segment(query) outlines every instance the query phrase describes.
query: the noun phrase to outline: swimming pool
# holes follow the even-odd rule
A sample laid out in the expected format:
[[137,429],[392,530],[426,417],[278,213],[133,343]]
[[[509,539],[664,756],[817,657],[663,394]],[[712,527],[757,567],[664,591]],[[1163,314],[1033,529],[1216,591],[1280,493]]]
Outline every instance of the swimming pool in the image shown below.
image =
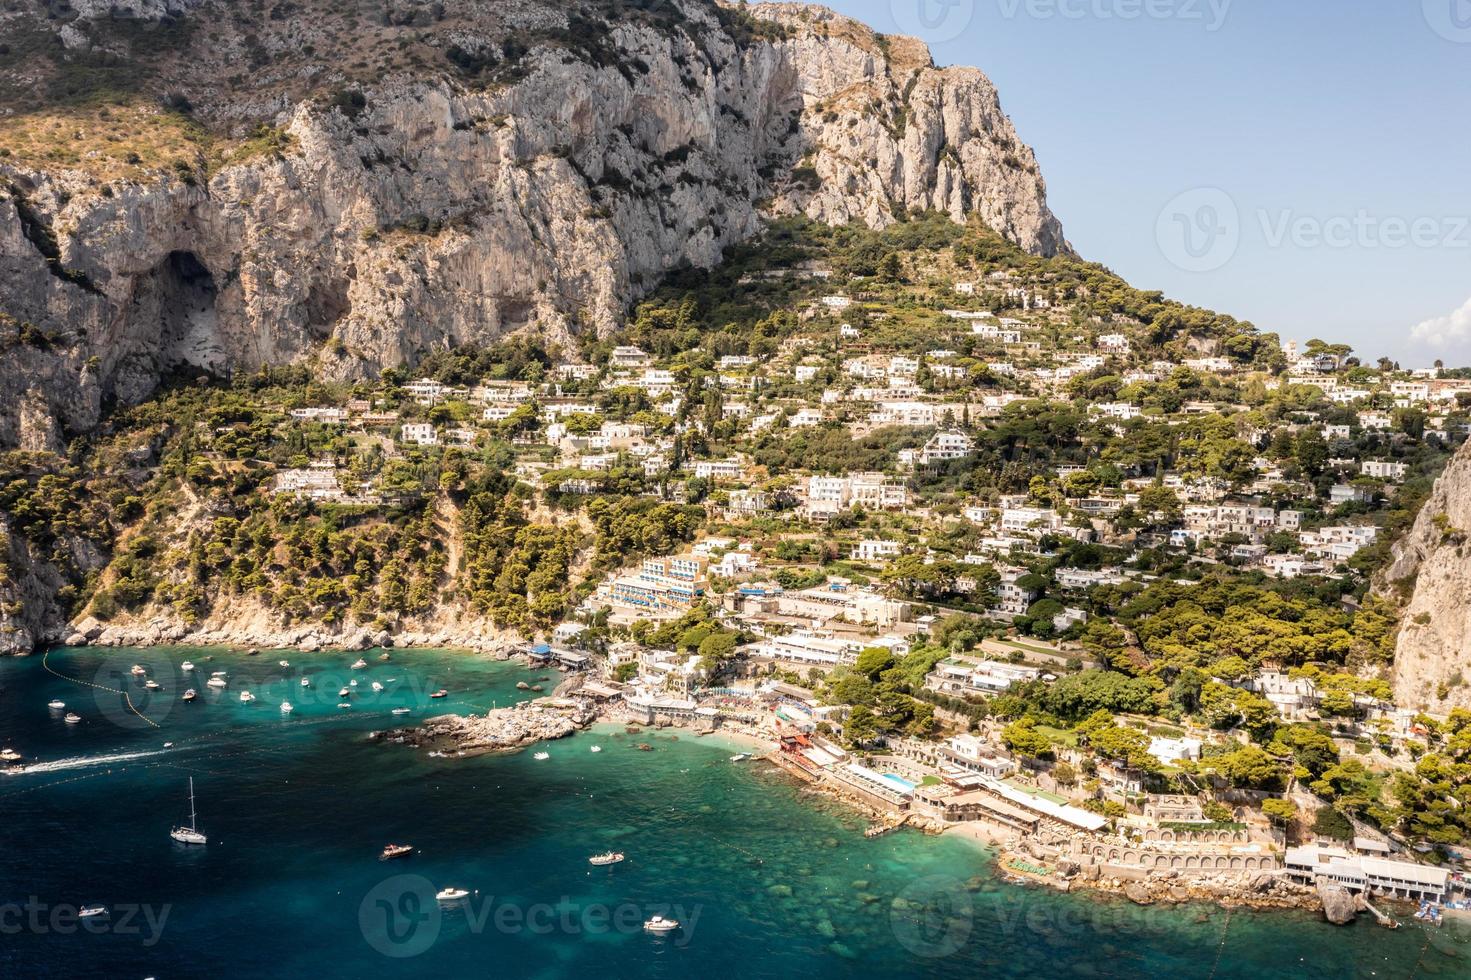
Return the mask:
[[912,793],[915,788],[916,784],[907,780],[896,774],[890,773],[883,773],[882,779],[903,793]]

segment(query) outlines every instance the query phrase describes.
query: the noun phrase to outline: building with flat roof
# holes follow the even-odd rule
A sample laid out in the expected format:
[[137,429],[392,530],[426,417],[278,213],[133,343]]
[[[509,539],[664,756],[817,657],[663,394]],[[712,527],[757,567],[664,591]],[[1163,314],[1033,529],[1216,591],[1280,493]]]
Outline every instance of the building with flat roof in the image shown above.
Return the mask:
[[1380,894],[1412,901],[1426,900],[1443,903],[1447,897],[1450,875],[1447,870],[1384,857],[1350,853],[1343,849],[1316,844],[1287,848],[1284,863],[1288,876],[1301,883],[1311,885],[1319,877],[1333,881],[1352,891]]

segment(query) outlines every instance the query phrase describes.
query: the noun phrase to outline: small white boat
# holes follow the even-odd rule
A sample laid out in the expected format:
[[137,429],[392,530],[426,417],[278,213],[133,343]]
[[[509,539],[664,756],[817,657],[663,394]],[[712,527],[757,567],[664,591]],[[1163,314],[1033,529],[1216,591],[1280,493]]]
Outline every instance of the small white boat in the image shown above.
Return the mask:
[[284,668],[289,668],[290,664],[287,660],[280,660],[278,665]]
[[658,934],[672,931],[680,928],[680,924],[677,920],[667,919],[662,916],[657,915],[645,922],[643,927],[645,931]]
[[0,750],[0,762],[18,762],[22,760],[23,756],[11,748],[7,747]]
[[211,688],[222,689],[227,687],[227,682],[221,673],[215,673],[207,682],[207,686]]
[[467,890],[452,887],[443,889],[437,893],[436,897],[439,902],[456,902],[465,899],[470,894]]
[[104,906],[90,906],[81,908],[78,912],[78,917],[82,919],[108,917],[108,909]]
[[348,702],[341,702],[336,706],[340,709],[348,709],[353,706]]
[[164,749],[169,749],[173,747],[174,743],[172,742],[165,742],[163,746]]
[[300,686],[304,688],[310,687],[310,681],[308,677],[303,677],[300,682]]
[[172,828],[170,832],[170,837],[177,842],[189,845],[207,845],[207,838],[205,834],[198,830],[193,781],[190,776],[190,791],[191,817],[188,826],[178,825]]
[[590,751],[594,753],[598,753],[602,751],[601,745],[594,745],[590,747]]
[[161,690],[161,686],[157,681],[150,679],[145,682],[145,688],[152,691]]
[[431,699],[442,699],[446,697],[448,693],[446,689],[441,689],[429,695]]
[[239,699],[241,703],[250,703],[256,700],[255,695],[249,691],[242,691],[240,694]]
[[372,690],[375,692],[382,692],[384,689],[384,685],[376,681],[374,681],[371,685]]
[[339,691],[338,696],[341,698],[347,698],[350,694],[350,688],[344,687]]
[[48,703],[48,708],[52,710],[63,710],[65,707],[65,703],[60,700],[53,700]]
[[606,866],[619,863],[625,860],[625,855],[621,852],[611,852],[590,856],[589,863],[594,866]]
[[82,720],[80,716],[74,713],[68,713],[64,719],[65,723],[72,725],[79,724]]
[[411,709],[407,707],[400,707],[392,710],[392,715],[400,715],[409,713]]
[[730,761],[734,763],[744,761],[751,757],[749,753],[740,753],[730,757]]
[[190,661],[186,660],[180,664],[180,669],[185,672],[191,672],[195,669],[195,665]]
[[357,670],[366,668],[368,665],[364,659],[359,658],[358,660],[351,665],[351,669]]
[[188,689],[183,695],[181,699],[186,702],[194,701],[197,697],[197,692],[193,689]]
[[359,682],[355,679],[349,681],[349,687],[357,687]]
[[549,758],[549,753],[545,752],[536,752],[533,757],[536,760],[541,761],[545,760]]
[[140,665],[135,664],[130,669],[130,673],[134,676],[142,677],[146,675],[147,671]]
[[281,702],[280,708],[281,714],[289,714],[294,711],[294,707],[289,700]]

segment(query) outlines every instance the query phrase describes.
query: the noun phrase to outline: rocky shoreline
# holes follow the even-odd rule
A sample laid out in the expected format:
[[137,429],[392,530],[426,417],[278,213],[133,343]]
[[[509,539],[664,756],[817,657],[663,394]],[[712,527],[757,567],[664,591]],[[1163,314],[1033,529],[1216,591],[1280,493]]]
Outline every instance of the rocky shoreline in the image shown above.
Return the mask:
[[94,646],[149,646],[176,645],[246,649],[250,648],[303,651],[338,650],[349,652],[391,647],[414,648],[462,649],[506,660],[525,649],[527,641],[518,634],[490,630],[481,626],[404,628],[393,631],[363,627],[334,628],[309,624],[286,628],[233,624],[188,626],[168,617],[157,617],[144,621],[103,623],[90,618],[77,623],[61,644],[69,647]]
[[371,739],[427,750],[432,754],[452,758],[465,758],[520,749],[534,743],[565,738],[588,727],[596,717],[585,709],[555,704],[547,699],[539,699],[510,707],[492,710],[483,715],[444,715],[431,718],[417,726],[372,733]]

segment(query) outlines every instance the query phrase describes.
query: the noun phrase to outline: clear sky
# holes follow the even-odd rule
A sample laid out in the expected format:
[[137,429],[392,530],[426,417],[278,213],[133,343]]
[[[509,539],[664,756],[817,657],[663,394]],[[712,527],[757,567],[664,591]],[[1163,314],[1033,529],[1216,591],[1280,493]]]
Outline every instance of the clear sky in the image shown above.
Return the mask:
[[929,41],[937,63],[975,65],[992,77],[1022,139],[1036,149],[1052,205],[1079,254],[1109,266],[1139,288],[1159,288],[1176,299],[1226,312],[1290,339],[1350,342],[1365,361],[1388,355],[1408,366],[1471,365],[1471,0],[826,0],[827,4],[884,32],[913,34]]

